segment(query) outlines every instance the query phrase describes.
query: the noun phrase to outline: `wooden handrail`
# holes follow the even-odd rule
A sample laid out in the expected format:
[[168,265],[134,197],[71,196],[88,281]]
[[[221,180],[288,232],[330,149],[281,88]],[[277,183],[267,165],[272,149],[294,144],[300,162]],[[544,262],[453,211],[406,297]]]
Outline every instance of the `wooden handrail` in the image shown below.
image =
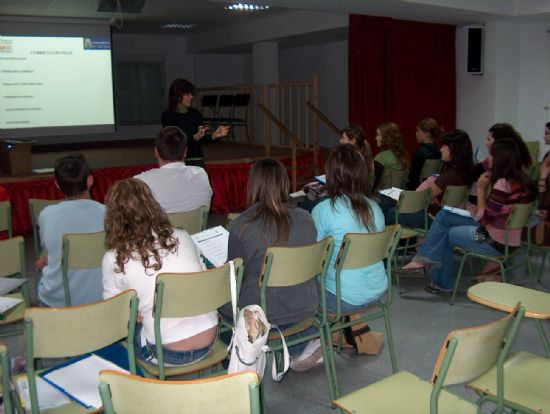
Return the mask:
[[341,133],[341,129],[340,129],[318,108],[311,102],[307,101],[306,105],[322,122],[340,137]]
[[261,103],[258,103],[258,106],[263,113],[280,129],[286,134],[287,134],[296,146],[301,149],[305,148],[303,144],[298,137],[283,124],[268,108]]

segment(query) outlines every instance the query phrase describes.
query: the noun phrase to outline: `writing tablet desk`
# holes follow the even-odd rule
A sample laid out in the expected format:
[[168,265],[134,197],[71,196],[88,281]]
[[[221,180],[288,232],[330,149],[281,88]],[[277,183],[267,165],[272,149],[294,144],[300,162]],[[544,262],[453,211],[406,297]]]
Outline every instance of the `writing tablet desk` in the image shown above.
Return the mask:
[[550,319],[550,293],[543,292],[532,289],[506,283],[494,282],[484,282],[473,286],[468,289],[467,294],[468,298],[473,301],[494,309],[509,312],[520,302],[525,307],[526,311],[524,316],[533,319],[545,348],[548,357],[550,357],[550,345],[543,329],[541,320]]

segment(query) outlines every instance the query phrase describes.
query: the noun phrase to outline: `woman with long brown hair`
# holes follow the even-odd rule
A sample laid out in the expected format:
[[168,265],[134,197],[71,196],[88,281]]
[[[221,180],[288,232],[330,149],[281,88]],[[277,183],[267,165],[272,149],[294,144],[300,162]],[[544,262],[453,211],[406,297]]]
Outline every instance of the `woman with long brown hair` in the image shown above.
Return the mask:
[[[156,351],[152,312],[156,275],[161,272],[195,272],[203,270],[204,266],[189,235],[183,230],[172,228],[166,215],[154,197],[148,186],[138,179],[130,178],[115,183],[109,190],[106,197],[105,227],[107,251],[102,263],[104,298],[108,298],[128,289],[136,290],[139,300],[139,309],[141,321],[136,330],[136,353],[140,358],[156,363]],[[208,354],[216,338],[218,318],[216,312],[210,312],[193,317],[161,319],[162,342],[165,363],[173,365],[184,365],[202,358]]]
[[409,170],[411,163],[410,156],[404,146],[398,126],[393,121],[380,124],[377,129],[376,142],[380,152],[374,158],[375,177],[374,188],[384,188],[388,185],[386,178],[390,170]]
[[[260,303],[259,279],[265,253],[269,246],[299,246],[313,243],[317,240],[315,226],[309,213],[288,203],[289,199],[290,185],[287,172],[282,163],[274,159],[263,159],[256,162],[250,172],[247,189],[247,200],[248,208],[232,223],[229,231],[228,252],[228,260],[239,257],[244,261],[244,275],[239,298],[239,307]],[[283,329],[289,327],[302,320],[315,315],[319,305],[317,287],[314,280],[298,286],[290,287],[268,288],[267,292],[268,312],[267,317],[269,321]],[[320,357],[320,344],[307,355],[302,355],[306,344],[288,348],[293,359],[291,368],[299,371],[309,369]],[[231,303],[220,309],[225,317],[231,319]]]

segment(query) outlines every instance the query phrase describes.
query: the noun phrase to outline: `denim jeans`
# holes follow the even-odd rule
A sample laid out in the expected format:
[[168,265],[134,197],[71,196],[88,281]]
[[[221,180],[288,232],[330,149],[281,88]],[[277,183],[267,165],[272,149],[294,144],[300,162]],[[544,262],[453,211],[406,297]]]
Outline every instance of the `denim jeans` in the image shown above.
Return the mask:
[[[164,365],[173,365],[178,366],[187,365],[202,359],[209,353],[212,348],[213,344],[209,346],[194,350],[182,351],[177,351],[163,348]],[[135,338],[134,339],[135,350],[137,357],[149,362],[157,363],[157,349],[156,345],[147,343],[142,344],[141,337],[143,326],[140,322],[136,326]]]
[[[353,313],[358,312],[366,308],[373,304],[371,303],[360,305],[356,305],[350,304],[341,299],[341,313]],[[326,304],[328,312],[337,312],[337,299],[336,295],[331,292],[327,290],[326,293]]]
[[475,232],[479,225],[473,218],[461,216],[442,209],[437,215],[433,223],[423,244],[414,259],[423,262],[427,264],[426,268],[431,271],[431,277],[433,282],[439,287],[445,289],[453,289],[453,247],[460,247],[476,253],[492,256],[498,256],[501,254],[491,246],[488,242],[484,241],[479,242],[475,240]]
[[[380,193],[377,193],[378,201],[384,215],[385,221],[385,226],[395,224],[396,201],[393,199]],[[424,212],[418,212],[416,213],[404,213],[399,215],[399,222],[403,227],[412,228],[424,228],[425,223],[424,220]],[[430,227],[433,220],[429,215],[428,218],[428,227]]]

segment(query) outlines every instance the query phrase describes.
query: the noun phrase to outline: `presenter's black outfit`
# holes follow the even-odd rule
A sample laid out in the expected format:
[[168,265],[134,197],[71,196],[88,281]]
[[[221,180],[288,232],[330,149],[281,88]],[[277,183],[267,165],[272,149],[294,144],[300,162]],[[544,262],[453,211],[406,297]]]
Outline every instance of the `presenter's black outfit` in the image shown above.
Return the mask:
[[176,126],[183,130],[187,136],[187,150],[185,163],[188,165],[192,165],[204,167],[204,157],[202,145],[202,142],[212,142],[213,140],[211,134],[205,135],[201,140],[197,141],[192,137],[198,132],[199,125],[202,125],[202,117],[200,113],[197,109],[191,107],[185,112],[167,111],[162,114],[162,123],[163,127],[170,126]]

